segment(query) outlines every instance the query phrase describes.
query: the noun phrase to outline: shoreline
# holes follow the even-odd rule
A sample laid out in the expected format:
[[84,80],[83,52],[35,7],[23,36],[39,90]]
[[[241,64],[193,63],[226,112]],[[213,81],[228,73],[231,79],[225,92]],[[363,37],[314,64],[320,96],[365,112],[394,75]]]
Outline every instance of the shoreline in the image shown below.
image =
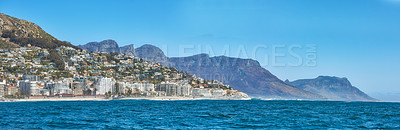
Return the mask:
[[[175,97],[171,96],[159,97],[126,97],[118,98],[114,99],[110,97],[106,98],[106,97],[99,96],[97,97],[70,97],[50,98],[38,98],[18,99],[11,99],[3,98],[0,102],[27,102],[48,101],[101,101],[122,100],[142,100],[163,101],[169,101],[198,100],[251,100],[255,98],[247,98],[227,97]],[[330,101],[337,102],[337,101],[331,100],[316,100],[296,99],[257,99],[257,97],[256,100],[273,101],[280,101],[278,100],[286,101],[290,101],[288,100],[295,101]],[[388,102],[386,101],[339,101],[340,102]],[[398,102],[391,102],[394,103],[400,103]]]
[[19,99],[5,99],[4,101],[0,101],[1,102],[27,102],[46,101],[102,101],[121,100],[145,100],[164,101],[170,101],[189,100],[251,100],[251,98],[243,98],[223,97],[126,97],[114,99],[110,98],[100,97],[84,97],[86,98],[80,97],[64,97],[60,98],[39,98]]

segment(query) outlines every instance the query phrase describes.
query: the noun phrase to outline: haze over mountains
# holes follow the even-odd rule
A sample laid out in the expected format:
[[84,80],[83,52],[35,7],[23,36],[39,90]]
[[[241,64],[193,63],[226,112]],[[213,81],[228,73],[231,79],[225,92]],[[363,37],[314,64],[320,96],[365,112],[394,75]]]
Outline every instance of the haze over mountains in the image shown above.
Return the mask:
[[[280,99],[306,99],[351,100],[367,101],[368,100],[375,100],[351,85],[349,81],[339,81],[335,78],[330,78],[324,79],[328,82],[324,84],[312,84],[312,82],[307,82],[300,85],[300,81],[290,82],[284,82],[264,68],[256,61],[251,59],[245,59],[222,56],[212,57],[206,54],[201,54],[185,57],[167,57],[159,47],[147,44],[133,50],[135,52],[120,52],[126,54],[132,54],[143,59],[160,63],[167,66],[173,67],[179,70],[188,72],[205,79],[217,79],[229,85],[233,88],[246,93],[253,97]],[[98,47],[110,47],[106,44],[111,43],[116,44],[115,41],[110,43],[110,40],[106,40],[98,43],[102,43]],[[111,50],[118,50],[120,47],[113,45],[114,49],[103,49],[104,52],[117,52]],[[98,48],[96,47],[89,47],[85,45],[81,45],[78,47],[87,48]],[[333,86],[337,89],[328,88],[325,86]]]
[[285,82],[294,86],[300,89],[308,91],[314,93],[322,95],[332,100],[352,100],[350,101],[359,100],[364,101],[373,100],[377,100],[367,95],[367,94],[361,91],[357,88],[351,85],[347,78],[343,78],[328,76],[320,76],[314,79],[302,79],[291,82],[290,83],[287,79]]

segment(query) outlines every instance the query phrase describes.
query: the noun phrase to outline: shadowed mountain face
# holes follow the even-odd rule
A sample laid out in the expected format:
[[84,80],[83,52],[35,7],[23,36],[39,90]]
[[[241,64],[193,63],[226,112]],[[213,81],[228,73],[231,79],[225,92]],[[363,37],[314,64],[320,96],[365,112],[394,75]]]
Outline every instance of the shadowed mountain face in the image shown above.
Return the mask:
[[301,89],[324,96],[331,100],[353,101],[373,101],[377,100],[373,98],[364,93],[357,88],[351,85],[347,78],[342,78],[326,76],[320,76],[314,79],[304,79],[298,80],[291,82],[285,81],[295,86],[300,89]]
[[94,52],[108,52],[108,53],[112,52],[125,54],[130,55],[135,55],[135,50],[133,44],[128,45],[121,47],[119,47],[116,41],[112,40],[103,40],[105,41],[97,42],[91,42],[84,45],[80,45],[77,47],[79,47],[86,50]]

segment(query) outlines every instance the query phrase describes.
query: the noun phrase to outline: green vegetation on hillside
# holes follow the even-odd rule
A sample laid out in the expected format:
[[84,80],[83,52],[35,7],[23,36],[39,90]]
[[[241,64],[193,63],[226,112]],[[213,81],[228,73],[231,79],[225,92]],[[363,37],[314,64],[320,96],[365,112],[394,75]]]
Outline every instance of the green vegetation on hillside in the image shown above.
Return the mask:
[[16,36],[14,31],[7,30],[3,30],[2,33],[1,37],[5,38],[9,38],[11,43],[12,42],[15,43],[21,46],[28,46],[29,43],[31,46],[35,46],[43,48],[49,49],[50,53],[49,57],[47,58],[52,62],[54,62],[59,70],[63,70],[65,65],[64,66],[64,62],[61,60],[61,56],[57,53],[55,49],[58,47],[62,46],[66,46],[71,47],[77,49],[81,49],[67,42],[54,39],[32,38],[34,37],[20,37]]
[[[1,21],[7,21],[0,25],[9,29],[3,28],[0,33],[2,38],[9,38],[9,42],[14,43],[22,47],[25,47],[29,45],[44,48],[49,50],[50,54],[47,58],[52,62],[53,62],[58,66],[56,66],[59,70],[63,70],[65,65],[61,58],[63,58],[56,52],[55,48],[63,46],[70,47],[80,50],[80,48],[69,43],[70,42],[62,41],[58,40],[46,32],[34,23],[24,20],[16,18],[0,13]],[[6,49],[13,48],[12,44],[8,44],[7,42],[0,40],[1,48]],[[13,24],[8,24],[10,22]]]

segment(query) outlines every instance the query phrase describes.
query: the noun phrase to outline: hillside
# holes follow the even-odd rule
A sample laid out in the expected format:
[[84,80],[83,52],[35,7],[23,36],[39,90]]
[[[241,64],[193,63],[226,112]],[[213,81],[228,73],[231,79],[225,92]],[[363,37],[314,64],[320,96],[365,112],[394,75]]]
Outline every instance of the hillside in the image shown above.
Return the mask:
[[81,49],[67,42],[58,40],[49,34],[45,32],[42,28],[35,24],[31,22],[13,17],[0,13],[0,37],[1,35],[0,44],[0,48],[6,49],[11,48],[19,47],[34,46],[49,49],[51,55],[47,58],[51,60],[52,62],[56,63],[59,69],[64,69],[64,63],[60,59],[60,55],[56,53],[55,48],[62,46],[72,47],[76,49]]

